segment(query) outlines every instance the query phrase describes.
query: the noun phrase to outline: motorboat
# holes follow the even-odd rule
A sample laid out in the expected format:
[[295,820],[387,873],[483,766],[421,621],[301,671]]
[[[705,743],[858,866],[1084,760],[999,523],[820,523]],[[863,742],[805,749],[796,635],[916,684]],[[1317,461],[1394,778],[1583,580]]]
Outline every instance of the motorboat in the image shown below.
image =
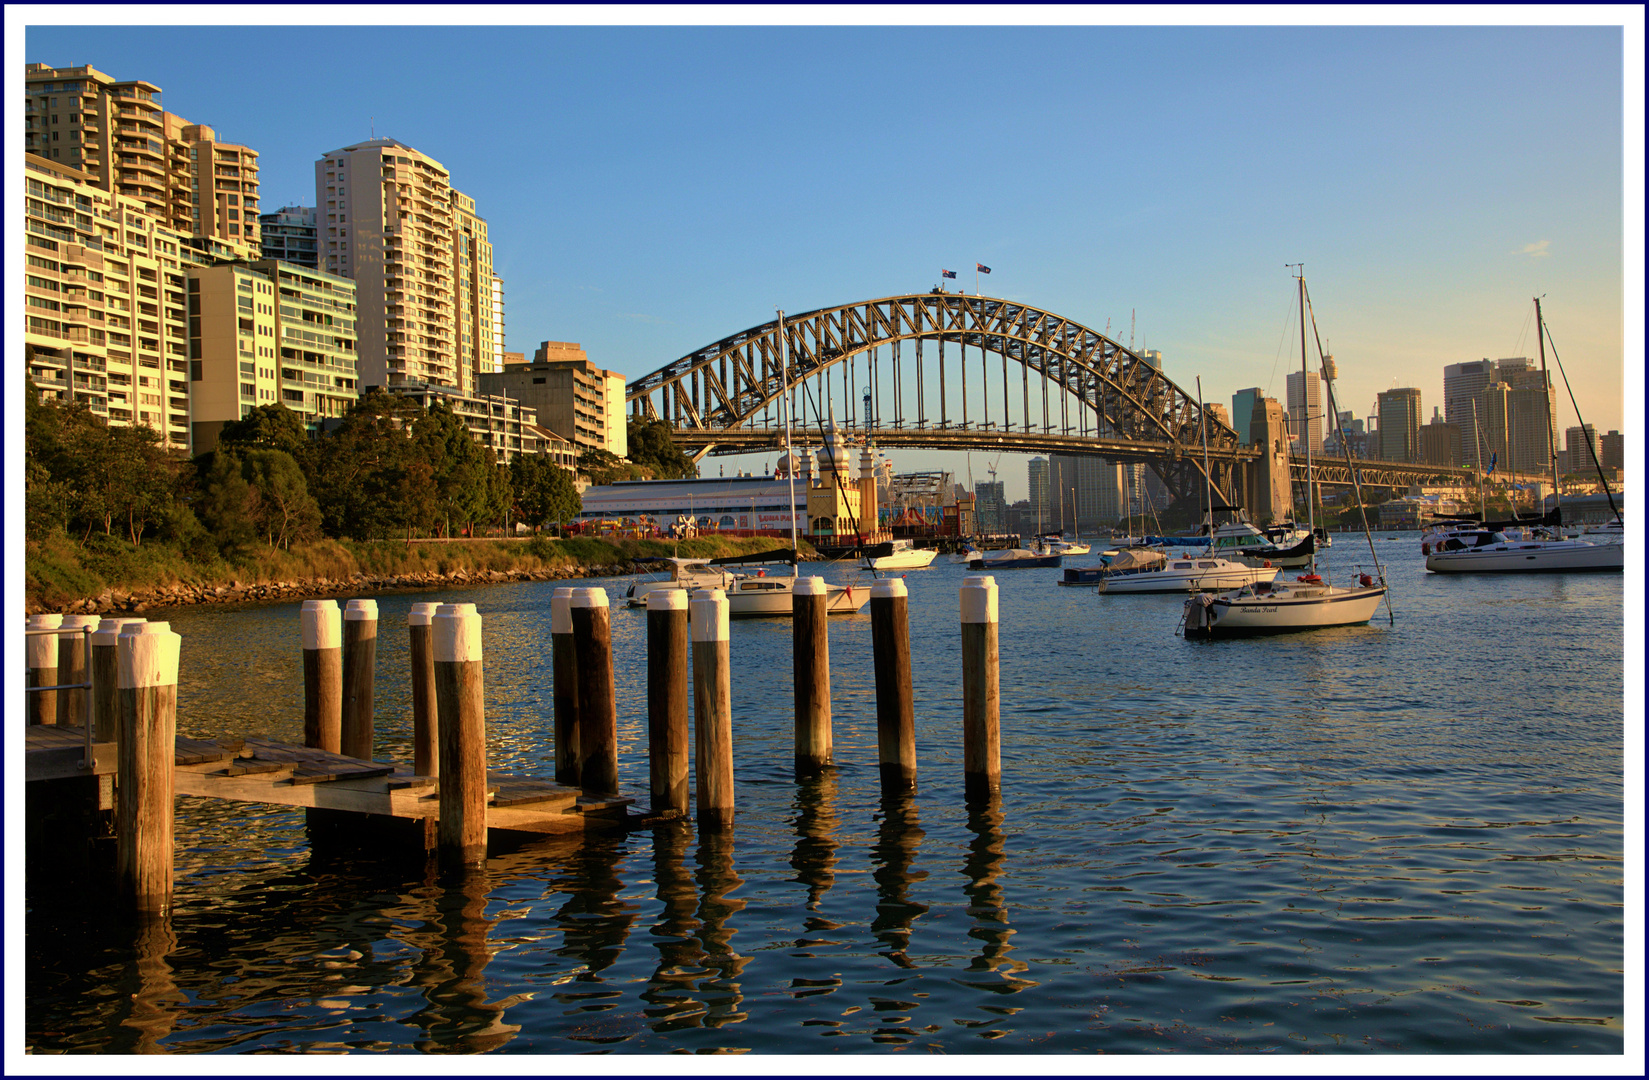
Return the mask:
[[938,549],[918,548],[909,539],[896,539],[873,548],[866,548],[861,565],[866,569],[881,571],[887,570],[924,568],[930,565],[939,554]]
[[1084,555],[1091,553],[1091,545],[1077,540],[1066,540],[1058,538],[1045,538],[1039,545],[1039,550],[1045,553],[1051,553],[1063,555]]
[[1620,543],[1592,543],[1584,540],[1553,538],[1514,539],[1497,530],[1463,527],[1436,533],[1423,542],[1427,569],[1435,573],[1520,573],[1535,572],[1624,571],[1624,546]]
[[950,553],[947,557],[948,561],[953,564],[964,565],[975,559],[981,558],[980,551],[971,542],[965,544],[961,550]]
[[1047,554],[1023,548],[1011,548],[984,552],[977,558],[971,559],[968,564],[970,569],[996,570],[1018,568],[1059,568],[1062,561],[1062,555],[1057,553]]
[[[730,617],[790,617],[792,613],[792,596],[798,573],[795,564],[786,560],[780,564],[789,570],[784,573],[769,573],[766,566],[756,567],[753,572],[737,572],[727,569],[727,565],[750,564],[756,561],[750,555],[725,560],[675,557],[662,560],[669,568],[668,578],[633,582],[626,594],[629,607],[645,607],[648,593],[663,589],[684,589],[690,593],[700,589],[723,589],[727,595]],[[869,602],[869,585],[841,585],[826,583],[826,609],[828,614],[854,615]],[[771,562],[772,555],[763,555]]]
[[1316,574],[1305,574],[1292,581],[1253,583],[1233,592],[1195,596],[1185,601],[1184,636],[1188,638],[1207,638],[1264,635],[1364,624],[1373,617],[1388,589],[1368,574],[1360,575],[1357,587],[1329,586]]
[[1066,569],[1064,584],[1091,584],[1107,594],[1158,593],[1178,593],[1235,589],[1247,584],[1272,581],[1280,571],[1277,567],[1253,567],[1237,561],[1210,556],[1193,556],[1170,558],[1161,552],[1142,549],[1129,549],[1118,552],[1108,565]]

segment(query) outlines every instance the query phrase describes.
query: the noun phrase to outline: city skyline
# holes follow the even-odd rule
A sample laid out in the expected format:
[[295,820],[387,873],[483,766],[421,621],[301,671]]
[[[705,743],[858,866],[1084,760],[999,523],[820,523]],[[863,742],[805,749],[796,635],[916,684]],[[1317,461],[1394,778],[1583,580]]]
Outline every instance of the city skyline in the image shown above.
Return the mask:
[[[1641,15],[1625,34],[1619,27],[382,27],[30,27],[10,45],[14,63],[91,64],[115,77],[158,84],[165,107],[260,153],[264,212],[315,203],[315,163],[331,148],[387,136],[440,161],[486,220],[507,299],[507,350],[530,354],[541,340],[580,341],[594,363],[635,379],[713,340],[788,312],[930,288],[970,259],[994,268],[981,291],[1066,315],[1137,349],[1162,349],[1166,374],[1187,389],[1200,373],[1210,402],[1254,385],[1280,399],[1299,352],[1288,263],[1303,261],[1318,321],[1339,366],[1338,405],[1366,417],[1382,390],[1419,386],[1424,414],[1440,403],[1445,364],[1535,354],[1531,296],[1544,293],[1546,315],[1588,425],[1635,434],[1642,375],[1623,364],[1626,347],[1641,351],[1641,122],[1625,83],[1641,89]],[[372,90],[342,97],[322,67],[366,41],[402,63],[375,73]],[[244,74],[237,42],[296,58],[277,98]],[[954,454],[897,451],[900,468],[959,467]],[[1558,431],[1578,422],[1554,368]],[[318,33],[336,47],[299,55],[286,47]],[[557,58],[537,82],[522,78],[546,54]],[[936,154],[921,119],[947,130]],[[438,60],[455,52],[486,58],[479,66]],[[1138,78],[1115,77],[1118,55]]]

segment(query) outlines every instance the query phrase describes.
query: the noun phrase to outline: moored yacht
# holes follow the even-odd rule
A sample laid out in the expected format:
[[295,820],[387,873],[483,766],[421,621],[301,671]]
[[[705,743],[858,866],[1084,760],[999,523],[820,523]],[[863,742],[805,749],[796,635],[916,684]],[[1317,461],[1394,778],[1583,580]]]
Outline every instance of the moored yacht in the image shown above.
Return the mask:
[[[730,617],[791,617],[792,597],[797,577],[796,565],[788,559],[775,563],[773,555],[765,553],[758,557],[744,556],[725,560],[675,557],[662,560],[669,568],[668,578],[634,582],[626,593],[629,607],[645,607],[648,593],[663,589],[684,589],[691,593],[700,589],[723,589],[727,595]],[[869,602],[869,587],[826,583],[826,609],[829,614],[855,614]],[[757,567],[753,573],[739,573],[726,569],[730,565],[751,565],[760,560],[788,568],[788,572],[770,574],[765,566]]]
[[1502,532],[1483,528],[1457,528],[1435,534],[1427,543],[1426,568],[1435,573],[1507,573],[1593,571],[1624,571],[1624,546],[1619,543],[1596,544],[1581,540],[1550,538],[1512,539]]
[[880,571],[900,569],[916,569],[928,567],[939,554],[937,549],[919,548],[909,539],[898,539],[865,549],[861,565],[866,569]]

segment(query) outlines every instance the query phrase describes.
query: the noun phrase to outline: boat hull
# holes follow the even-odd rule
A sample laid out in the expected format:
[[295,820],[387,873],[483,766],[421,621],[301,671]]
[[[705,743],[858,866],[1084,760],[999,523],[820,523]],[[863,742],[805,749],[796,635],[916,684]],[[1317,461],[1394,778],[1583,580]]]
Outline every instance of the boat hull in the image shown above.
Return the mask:
[[935,549],[926,549],[912,548],[887,555],[864,559],[862,565],[867,569],[882,571],[890,570],[927,568],[940,553]]
[[1426,569],[1435,573],[1528,573],[1551,572],[1622,572],[1624,567],[1624,548],[1618,544],[1582,544],[1555,546],[1536,543],[1498,546],[1488,549],[1434,552],[1426,557]]
[[969,569],[984,570],[991,570],[1021,568],[1057,568],[1061,566],[1062,555],[1055,555],[999,560],[972,559],[968,563]]
[[1108,578],[1103,577],[1092,583],[1099,586],[1099,591],[1108,594],[1129,594],[1215,592],[1238,589],[1245,585],[1273,581],[1280,571],[1278,567],[1240,567],[1186,572],[1172,571],[1150,571]]
[[[1198,627],[1188,617],[1184,633],[1187,638],[1210,638],[1267,635],[1364,624],[1374,616],[1387,590],[1383,585],[1361,588],[1337,588],[1326,586],[1303,589],[1280,590],[1276,595],[1214,597],[1207,607],[1207,619]],[[1197,599],[1186,604],[1198,604]]]

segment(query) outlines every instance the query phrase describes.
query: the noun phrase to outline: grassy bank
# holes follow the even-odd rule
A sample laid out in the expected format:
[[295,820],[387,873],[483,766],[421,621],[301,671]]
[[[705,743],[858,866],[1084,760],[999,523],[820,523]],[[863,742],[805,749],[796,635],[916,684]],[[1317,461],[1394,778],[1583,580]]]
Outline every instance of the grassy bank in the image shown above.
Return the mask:
[[122,539],[96,534],[83,545],[64,537],[27,542],[25,556],[25,600],[31,610],[55,610],[108,592],[133,594],[179,585],[214,587],[279,582],[341,580],[360,574],[375,577],[395,575],[567,570],[627,564],[642,556],[724,557],[789,546],[771,538],[737,539],[710,537],[679,542],[536,537],[520,539],[409,544],[399,541],[360,542],[325,540],[283,551],[260,548],[235,561],[213,556],[193,559],[173,545],[151,541],[135,547]]

